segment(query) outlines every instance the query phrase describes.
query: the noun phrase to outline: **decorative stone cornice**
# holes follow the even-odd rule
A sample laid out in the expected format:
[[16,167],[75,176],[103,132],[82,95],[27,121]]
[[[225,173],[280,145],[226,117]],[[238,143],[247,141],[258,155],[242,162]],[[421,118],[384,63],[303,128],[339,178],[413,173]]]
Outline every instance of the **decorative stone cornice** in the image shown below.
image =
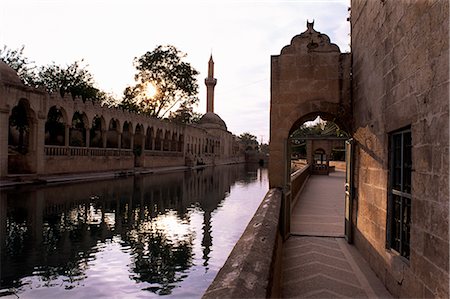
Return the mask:
[[326,35],[319,32],[314,29],[314,21],[310,23],[307,20],[307,30],[304,32],[294,37],[291,41],[290,45],[285,46],[281,51],[281,54],[291,54],[301,52],[309,53],[310,52],[326,52],[324,53],[335,52],[340,53],[340,49],[337,45],[330,42],[330,38]]

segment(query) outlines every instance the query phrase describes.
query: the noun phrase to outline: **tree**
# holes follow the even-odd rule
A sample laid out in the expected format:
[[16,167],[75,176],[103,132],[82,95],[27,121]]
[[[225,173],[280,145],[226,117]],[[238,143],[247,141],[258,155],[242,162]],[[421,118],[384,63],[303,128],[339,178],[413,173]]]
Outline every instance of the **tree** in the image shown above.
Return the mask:
[[181,103],[179,108],[174,112],[170,112],[169,117],[170,120],[175,122],[178,123],[183,123],[187,124],[198,123],[200,119],[202,116],[202,114],[193,111],[193,107],[192,106],[188,107],[185,103]]
[[25,105],[21,102],[17,105],[17,106],[12,109],[11,115],[9,119],[9,124],[10,126],[15,128],[19,133],[18,148],[18,152],[24,154],[28,153],[27,152],[27,148],[25,146],[24,138],[26,133],[29,131],[29,124],[28,117]]
[[[135,58],[134,65],[138,71],[135,77],[136,85],[127,87],[124,92],[124,100],[118,105],[124,109],[140,113],[159,118],[163,118],[178,105],[185,110],[191,108],[194,104],[198,102],[198,85],[195,76],[199,74],[190,64],[181,60],[187,56],[173,46],[158,46],[152,51],[147,52],[139,58]],[[148,86],[156,88],[156,94],[148,94]]]
[[35,87],[36,76],[35,71],[36,67],[33,62],[28,59],[28,58],[24,56],[23,51],[24,53],[24,45],[19,49],[10,49],[5,45],[1,51],[0,49],[0,59],[10,66],[14,70],[16,71],[19,77],[25,85],[31,86]]
[[256,136],[249,133],[250,132],[244,132],[246,133],[242,133],[238,138],[239,138],[241,143],[244,145],[246,151],[247,150],[251,150],[258,149],[259,144]]
[[94,80],[93,76],[86,68],[86,66],[82,66],[83,60],[80,61],[76,61],[66,67],[62,67],[53,63],[49,65],[41,67],[38,72],[36,82],[36,86],[43,87],[49,92],[58,92],[63,98],[66,93],[70,93],[73,97],[80,96],[83,101],[90,99],[93,101],[103,101],[107,94],[94,87]]

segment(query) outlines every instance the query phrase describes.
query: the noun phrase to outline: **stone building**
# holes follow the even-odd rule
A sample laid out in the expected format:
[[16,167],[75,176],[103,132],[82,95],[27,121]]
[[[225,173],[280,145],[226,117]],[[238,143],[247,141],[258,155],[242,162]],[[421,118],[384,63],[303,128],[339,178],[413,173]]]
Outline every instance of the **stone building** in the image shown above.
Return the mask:
[[217,81],[213,77],[213,62],[211,57],[209,64],[209,75],[205,82],[208,87],[208,110],[197,125],[185,125],[143,116],[118,109],[111,109],[92,102],[66,96],[62,97],[58,94],[48,94],[44,91],[23,85],[16,72],[0,60],[0,177],[4,178],[10,175],[38,175],[101,171],[129,171],[137,167],[141,169],[158,167],[179,166],[214,165],[244,162],[244,155],[238,151],[234,135],[228,131],[225,122],[213,112],[214,98],[213,84]]
[[449,1],[432,0],[428,1],[351,0],[351,53],[341,53],[325,34],[316,31],[310,22],[306,31],[292,39],[291,44],[282,49],[280,55],[272,56],[271,107],[271,133],[269,174],[271,187],[289,188],[286,173],[288,168],[287,149],[290,134],[299,125],[320,115],[322,119],[334,121],[353,137],[347,147],[351,163],[349,169],[348,228],[345,235],[355,245],[390,292],[398,297],[449,297],[449,50]]

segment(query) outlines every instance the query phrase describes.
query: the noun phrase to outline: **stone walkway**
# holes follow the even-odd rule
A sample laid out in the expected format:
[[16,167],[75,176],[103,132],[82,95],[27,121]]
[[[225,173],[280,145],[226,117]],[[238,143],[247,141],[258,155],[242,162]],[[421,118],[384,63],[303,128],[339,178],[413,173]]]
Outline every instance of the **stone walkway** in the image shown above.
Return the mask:
[[354,247],[348,244],[343,237],[344,233],[344,193],[345,173],[337,172],[326,176],[311,176],[301,194],[292,214],[291,228],[292,234],[283,247],[282,290],[282,297],[289,298],[349,298],[392,298],[389,293],[375,275]]

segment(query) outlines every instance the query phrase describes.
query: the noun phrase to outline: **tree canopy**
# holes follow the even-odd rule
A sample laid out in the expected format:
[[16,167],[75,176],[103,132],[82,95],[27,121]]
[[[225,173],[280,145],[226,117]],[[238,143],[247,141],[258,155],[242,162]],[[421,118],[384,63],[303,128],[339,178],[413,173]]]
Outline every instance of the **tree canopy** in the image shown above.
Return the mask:
[[24,54],[24,45],[19,49],[10,49],[5,45],[2,51],[0,49],[0,60],[2,60],[17,72],[19,77],[25,85],[37,88],[43,88],[50,92],[57,92],[62,96],[69,92],[73,97],[80,96],[84,102],[87,98],[93,101],[112,101],[112,96],[96,88],[93,76],[87,69],[87,65],[83,65],[84,61],[76,61],[64,67],[54,63],[44,66],[37,67],[34,62],[28,59]]
[[238,137],[240,141],[245,147],[246,150],[250,148],[255,149],[255,147],[257,148],[259,144],[257,140],[257,136],[253,135],[252,134],[248,132],[245,132],[238,136]]
[[291,138],[300,138],[308,136],[329,136],[344,137],[348,137],[347,133],[339,128],[335,123],[331,121],[327,121],[319,120],[319,122],[314,124],[303,124],[296,130],[291,134]]
[[[189,63],[182,61],[187,55],[173,46],[158,46],[152,51],[148,51],[139,58],[135,58],[134,65],[137,71],[135,78],[136,84],[132,86],[127,87],[124,92],[124,98],[118,107],[158,118],[164,118],[172,112],[172,118],[179,114],[179,119],[183,120],[186,115],[185,112],[189,111],[198,101],[198,85],[195,77],[199,74]],[[149,94],[148,88],[149,85],[157,90],[155,94]],[[173,111],[178,106],[177,110]]]
[[31,86],[35,87],[35,83],[36,75],[35,73],[36,67],[33,62],[28,59],[28,58],[24,56],[24,45],[19,49],[10,49],[5,45],[0,51],[0,59],[10,66],[14,70],[16,71],[19,77],[25,85]]

